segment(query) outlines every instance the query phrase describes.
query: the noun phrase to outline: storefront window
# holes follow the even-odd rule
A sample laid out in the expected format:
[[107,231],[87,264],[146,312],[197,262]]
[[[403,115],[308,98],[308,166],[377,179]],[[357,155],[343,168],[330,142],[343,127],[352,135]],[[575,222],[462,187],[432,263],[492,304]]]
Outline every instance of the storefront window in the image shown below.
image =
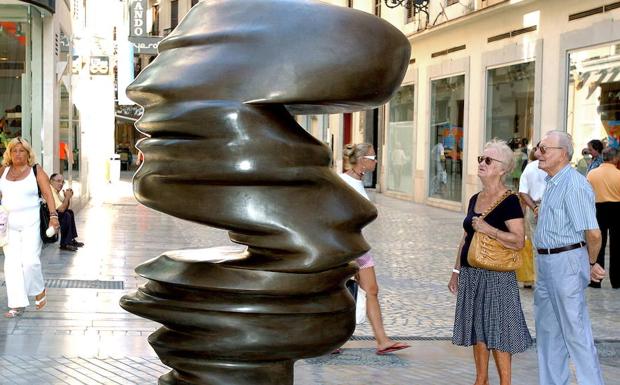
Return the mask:
[[462,166],[464,123],[464,93],[465,75],[460,75],[442,79],[433,80],[431,84],[431,107],[429,177],[429,197],[461,202],[462,186]]
[[28,122],[23,122],[29,116],[28,111],[24,111],[24,100],[29,99],[29,92],[25,87],[30,85],[26,74],[26,61],[28,38],[27,40],[28,23],[17,19],[26,16],[24,7],[0,7],[0,15],[12,15],[13,17],[0,16],[0,140],[3,152],[9,140],[17,136],[21,136],[24,126],[29,127]]
[[300,125],[303,128],[313,136],[318,139],[327,144],[331,143],[331,134],[329,130],[329,115],[298,115],[296,120]]
[[414,85],[409,85],[401,88],[391,100],[389,106],[389,121],[387,135],[387,190],[412,194],[413,190],[412,175],[412,168],[413,148],[412,144],[413,136],[413,131]]
[[71,103],[70,96],[66,86],[61,83],[60,90],[60,96],[59,139],[58,158],[59,156],[59,173],[63,175],[68,184],[66,187],[71,187],[77,196],[81,193],[80,174],[80,135],[79,112],[75,105]]
[[0,5],[0,150],[3,151],[8,141],[17,136],[21,136],[30,141],[39,161],[43,160],[41,147],[42,95],[42,22],[41,14],[36,7],[25,5]]
[[70,142],[71,130],[72,132],[69,110],[69,93],[64,84],[61,84],[60,89],[60,102],[59,137],[59,149],[58,154],[60,167],[59,172],[68,178],[66,174],[70,171],[70,167],[73,163],[73,159]]
[[587,149],[587,143],[593,139],[602,140],[606,145],[619,149],[620,131],[620,42],[607,45],[575,51],[569,54],[567,130],[573,137],[575,148],[573,159],[573,163],[579,163],[582,157],[582,149]]
[[534,87],[535,83],[535,62],[528,62],[487,70],[486,139],[498,138],[506,141],[514,152],[515,166],[506,181],[513,189],[518,190],[519,179],[528,159],[528,153],[533,132]]

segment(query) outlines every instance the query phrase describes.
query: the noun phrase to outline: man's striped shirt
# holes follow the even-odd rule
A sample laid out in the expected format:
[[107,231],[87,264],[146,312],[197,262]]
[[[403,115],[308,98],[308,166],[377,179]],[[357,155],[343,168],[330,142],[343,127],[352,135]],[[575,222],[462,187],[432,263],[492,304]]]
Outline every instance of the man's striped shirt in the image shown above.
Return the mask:
[[547,176],[546,180],[547,184],[539,211],[539,215],[534,242],[536,248],[555,248],[562,247],[585,241],[584,230],[599,229],[596,217],[595,198],[593,190],[586,178],[567,164],[562,170],[553,177]]

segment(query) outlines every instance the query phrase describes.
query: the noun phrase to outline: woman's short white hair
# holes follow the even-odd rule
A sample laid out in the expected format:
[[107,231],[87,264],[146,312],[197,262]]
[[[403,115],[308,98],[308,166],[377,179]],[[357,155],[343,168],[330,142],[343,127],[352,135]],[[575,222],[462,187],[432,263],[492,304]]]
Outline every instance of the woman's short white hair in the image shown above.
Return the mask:
[[511,173],[515,165],[514,157],[514,153],[507,144],[506,141],[495,138],[485,144],[484,149],[495,149],[498,154],[498,160],[501,161],[501,166],[504,173],[502,176],[502,181],[505,177],[505,176]]

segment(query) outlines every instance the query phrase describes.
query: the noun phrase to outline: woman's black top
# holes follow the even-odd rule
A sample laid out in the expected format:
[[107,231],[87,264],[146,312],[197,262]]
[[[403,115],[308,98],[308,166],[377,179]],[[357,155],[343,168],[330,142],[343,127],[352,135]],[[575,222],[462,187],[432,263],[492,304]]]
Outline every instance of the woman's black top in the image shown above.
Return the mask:
[[[488,214],[484,219],[488,224],[502,231],[509,231],[505,223],[508,220],[524,217],[522,209],[520,205],[519,199],[515,194],[511,194]],[[470,267],[467,261],[467,255],[475,231],[472,225],[472,221],[474,217],[478,217],[483,213],[475,213],[474,209],[479,193],[477,193],[470,199],[467,214],[463,222],[463,227],[466,233],[465,241],[462,248],[460,257],[462,266]]]

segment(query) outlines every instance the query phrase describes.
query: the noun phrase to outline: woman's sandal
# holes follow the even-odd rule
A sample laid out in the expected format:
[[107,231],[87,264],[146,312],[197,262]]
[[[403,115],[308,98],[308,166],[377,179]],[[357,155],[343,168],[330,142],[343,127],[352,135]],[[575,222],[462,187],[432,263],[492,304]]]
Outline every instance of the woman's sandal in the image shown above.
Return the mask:
[[21,316],[24,312],[25,309],[23,308],[11,308],[10,310],[5,313],[4,312],[4,317],[7,318],[15,318]]
[[41,310],[42,309],[46,306],[47,302],[46,297],[46,289],[44,289],[41,293],[36,296],[35,297],[35,305],[37,310]]

